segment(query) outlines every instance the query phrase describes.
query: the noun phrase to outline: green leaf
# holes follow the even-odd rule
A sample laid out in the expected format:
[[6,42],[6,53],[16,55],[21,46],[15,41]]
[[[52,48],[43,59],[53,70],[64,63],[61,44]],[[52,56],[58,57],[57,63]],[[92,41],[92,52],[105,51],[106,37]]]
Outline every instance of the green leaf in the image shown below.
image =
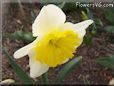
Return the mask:
[[112,69],[114,69],[114,55],[107,57],[101,57],[96,59],[95,61],[99,64],[105,67]]
[[34,38],[31,32],[18,31],[15,32],[8,36],[10,39],[14,40],[18,39],[16,40],[21,40],[25,42],[31,42],[35,40],[35,36]]
[[56,6],[58,6],[58,7],[62,9],[65,5],[66,2],[64,1]]
[[[93,14],[93,12],[88,8],[86,8],[87,14],[89,19],[93,19],[91,20],[95,21]],[[93,35],[95,31],[96,33],[96,25],[94,21],[93,23],[93,27],[91,32]]]
[[88,18],[87,14],[83,11],[81,11],[82,15],[81,15],[83,20],[87,20]]
[[114,34],[114,26],[108,26],[104,28],[104,30],[110,33]]
[[91,35],[86,35],[84,38],[84,43],[87,45],[91,45],[92,43],[93,36],[90,34]]
[[70,74],[72,70],[79,66],[79,64],[82,58],[82,56],[78,56],[80,57],[76,57],[69,62],[61,69],[55,82],[55,83],[59,84],[63,81],[67,74],[68,76],[69,72]]
[[65,6],[61,9],[65,12],[70,12],[75,11],[79,8],[75,6],[77,5],[76,4],[71,2],[67,2],[63,5]]
[[106,8],[108,9],[104,9],[104,13],[107,20],[110,21],[114,26],[114,9],[112,8]]
[[12,56],[4,49],[6,48],[2,48],[4,53],[6,56],[6,57],[10,63],[13,68],[15,72],[22,81],[24,81],[25,84],[33,84],[33,80],[25,73],[19,65],[17,65],[17,64],[12,58],[14,57],[10,57]]
[[87,13],[88,17],[88,18],[93,19],[93,15],[92,11],[88,8],[86,8]]
[[102,21],[100,20],[102,19],[100,19],[96,17],[95,17],[94,21],[98,29],[99,26],[102,27],[104,26]]
[[33,12],[35,11],[31,11],[32,23],[33,23],[36,17],[35,13]]
[[48,72],[47,72],[43,74],[42,77],[42,83],[44,84],[48,84]]

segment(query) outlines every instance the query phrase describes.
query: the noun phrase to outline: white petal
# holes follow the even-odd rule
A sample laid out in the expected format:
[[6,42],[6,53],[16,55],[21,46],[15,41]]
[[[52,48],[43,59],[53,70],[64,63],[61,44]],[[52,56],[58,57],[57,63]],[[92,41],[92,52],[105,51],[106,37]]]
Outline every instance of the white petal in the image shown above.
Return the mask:
[[42,64],[38,61],[34,59],[33,60],[34,55],[31,51],[29,54],[30,59],[29,57],[30,72],[30,77],[35,78],[40,76],[46,72],[47,72],[49,68],[50,67],[45,64]]
[[90,24],[91,25],[93,22],[93,20],[85,20],[85,21],[78,23],[74,25],[74,30],[78,33],[80,37],[84,37],[84,36],[86,32],[86,30]]
[[109,85],[113,85],[114,86],[114,78],[113,78],[109,81]]
[[76,48],[82,43],[83,39],[84,36],[86,32],[86,28],[91,24],[93,23],[93,20],[87,20],[76,24],[70,23],[72,22],[67,22],[63,25],[61,27],[63,30],[70,29],[77,33],[78,35],[81,39],[80,44],[77,46],[74,47]]
[[26,56],[30,50],[34,45],[34,44],[40,40],[40,38],[38,36],[33,42],[21,48],[15,52],[13,56],[15,56],[13,57],[17,59],[25,56]]
[[30,49],[33,45],[32,43],[29,44],[21,48],[14,53],[14,58],[18,59],[19,58],[23,57],[27,55]]
[[50,31],[55,28],[60,26],[60,25],[64,24],[65,20],[66,20],[66,16],[62,10],[58,7],[55,5],[49,4],[51,5],[44,6],[41,10],[39,14],[35,20],[32,26],[33,31],[32,29],[33,35],[34,36],[41,36],[48,32],[49,31]]
[[77,33],[78,33],[81,38],[83,38],[86,32],[87,27],[93,23],[93,20],[88,20],[75,24],[68,22],[65,23],[62,27],[65,29],[71,29],[75,31]]
[[46,65],[39,63],[41,62],[35,61],[34,61],[30,59],[30,77],[35,78],[40,76],[46,72],[48,71],[49,67]]

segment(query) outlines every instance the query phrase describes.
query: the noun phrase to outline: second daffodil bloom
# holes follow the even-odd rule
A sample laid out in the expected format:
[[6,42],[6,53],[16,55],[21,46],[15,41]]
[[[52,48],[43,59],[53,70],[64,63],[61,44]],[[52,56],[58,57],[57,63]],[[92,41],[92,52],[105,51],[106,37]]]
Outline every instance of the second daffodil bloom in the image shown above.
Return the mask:
[[66,62],[75,55],[73,55],[73,54],[77,48],[78,47],[79,47],[83,40],[83,38],[86,32],[86,28],[91,24],[93,23],[93,20],[88,20],[75,24],[74,24],[70,22],[65,22],[66,20],[66,16],[62,10],[58,7],[54,5],[50,4],[48,5],[43,7],[40,12],[38,16],[36,18],[32,26],[32,32],[34,37],[38,37],[33,42],[25,46],[18,50],[14,53],[14,57],[17,59],[26,56],[24,55],[28,55],[29,57],[30,72],[30,76],[33,78],[35,78],[39,76],[48,71],[49,67],[55,67],[62,64]]

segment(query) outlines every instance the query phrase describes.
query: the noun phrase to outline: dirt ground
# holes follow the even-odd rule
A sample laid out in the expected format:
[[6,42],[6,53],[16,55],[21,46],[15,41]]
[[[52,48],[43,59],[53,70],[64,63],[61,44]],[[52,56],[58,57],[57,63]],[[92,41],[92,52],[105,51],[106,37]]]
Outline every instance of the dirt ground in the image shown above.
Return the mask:
[[[110,34],[105,32],[99,32],[101,33],[97,33],[95,37],[93,38],[92,43],[90,46],[88,46],[83,43],[78,49],[76,53],[76,56],[83,56],[83,60],[81,65],[76,69],[73,70],[72,73],[68,75],[65,79],[63,84],[108,84],[109,80],[113,77],[114,73],[114,70],[107,69],[100,65],[95,62],[95,59],[99,57],[106,56],[113,54],[114,54],[114,53],[101,48],[107,47],[108,48],[114,49],[114,44],[110,42]],[[36,14],[38,14],[41,6],[37,4],[32,5],[28,4],[24,4],[23,6],[24,10],[24,14],[19,13],[22,11],[19,6],[18,4],[9,4],[9,6],[7,4],[6,9],[7,7],[8,6],[8,10],[5,12],[3,12],[3,32],[3,44],[6,48],[7,47],[9,53],[13,56],[13,53],[18,49],[29,43],[26,43],[21,40],[11,40],[8,38],[4,37],[5,35],[13,33],[19,30],[24,24],[24,26],[26,29],[26,31],[30,31],[31,32],[32,19],[31,18],[31,10],[34,10]],[[10,65],[8,61],[3,54],[2,57],[2,74],[3,80],[9,78],[11,78],[15,80],[18,84],[22,84],[23,82],[19,79]],[[22,58],[14,61],[16,61],[29,75],[28,57],[27,55],[25,58]],[[49,69],[49,78],[50,84],[52,84],[54,79],[57,77],[58,72],[61,68],[61,66],[58,67]],[[67,13],[67,21],[78,22],[80,21],[78,20],[73,20],[72,13]],[[34,79],[36,84],[41,84],[41,77],[36,78],[38,79]],[[98,17],[99,16],[104,15],[99,13]],[[92,11],[96,13],[93,14],[97,14],[96,11]]]

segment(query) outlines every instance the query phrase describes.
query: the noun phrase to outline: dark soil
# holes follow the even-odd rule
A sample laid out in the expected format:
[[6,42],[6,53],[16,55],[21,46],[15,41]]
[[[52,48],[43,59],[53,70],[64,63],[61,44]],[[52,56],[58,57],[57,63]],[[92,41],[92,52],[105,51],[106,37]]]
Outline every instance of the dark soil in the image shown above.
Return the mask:
[[[114,48],[114,46],[110,41],[110,34],[105,32],[100,32],[102,33],[97,33],[95,37],[93,38],[92,43],[92,44],[88,46],[83,43],[78,49],[76,53],[76,56],[83,56],[83,60],[81,65],[76,69],[73,70],[65,79],[63,84],[108,84],[109,80],[113,77],[114,70],[107,69],[100,65],[95,62],[95,59],[100,57],[107,56],[114,54],[113,52],[108,51],[105,49],[103,48]],[[3,9],[3,28],[2,32],[3,36],[3,44],[7,49],[9,53],[13,56],[13,53],[18,49],[22,47],[27,44],[21,40],[11,40],[8,38],[4,36],[6,36],[19,30],[23,26],[25,27],[24,31],[29,31],[31,32],[32,19],[31,16],[31,10],[34,10],[35,13],[38,14],[41,6],[38,4],[26,4],[28,3],[21,5],[23,6],[23,10],[21,10],[18,4],[17,4],[9,3],[11,4],[6,4],[6,8],[7,10],[5,13]],[[9,78],[11,78],[15,80],[18,84],[22,84],[23,83],[18,77],[10,65],[8,61],[3,54],[2,57],[2,74],[3,80]],[[29,74],[28,57],[27,55],[26,57],[17,60],[13,59]],[[49,71],[49,78],[50,84],[53,83],[53,82],[57,76],[58,72],[61,68],[63,66],[60,66],[56,68],[50,68]],[[68,13],[67,16],[67,21],[77,22],[81,20],[81,19],[78,18],[78,20],[73,20],[72,13]],[[41,77],[36,78],[38,79],[34,79],[36,84],[41,84]],[[102,12],[98,14],[96,13],[93,14],[101,15],[103,16]],[[21,12],[24,11],[24,13]],[[78,14],[77,18],[79,16]],[[95,10],[94,12],[96,12]],[[104,19],[103,21],[105,21]]]

